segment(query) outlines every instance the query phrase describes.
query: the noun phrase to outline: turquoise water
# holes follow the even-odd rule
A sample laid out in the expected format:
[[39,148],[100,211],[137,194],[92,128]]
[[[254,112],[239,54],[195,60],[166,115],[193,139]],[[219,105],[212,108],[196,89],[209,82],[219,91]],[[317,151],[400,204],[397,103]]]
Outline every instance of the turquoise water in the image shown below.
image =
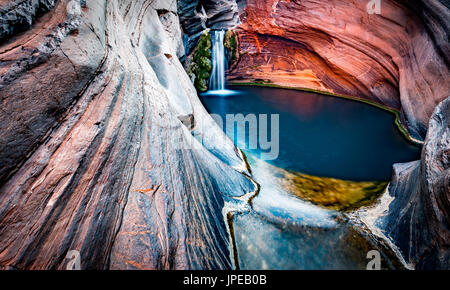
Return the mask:
[[333,177],[357,181],[386,181],[390,179],[392,164],[400,162],[416,160],[420,158],[420,149],[406,141],[394,124],[394,115],[378,108],[359,102],[307,92],[259,87],[232,87],[233,93],[228,92],[225,96],[218,94],[203,94],[202,101],[210,113],[220,115],[224,121],[227,114],[279,114],[279,156],[273,160],[261,160],[261,153],[267,151],[260,148],[250,149],[248,129],[244,135],[229,136],[246,154],[252,170],[252,178],[261,185],[259,194],[252,200],[250,210],[243,212],[235,213],[232,222],[237,255],[238,268],[246,269],[365,269],[368,263],[367,254],[370,250],[379,250],[382,260],[381,269],[394,269],[403,268],[392,250],[383,246],[363,229],[358,222],[348,218],[348,214],[322,208],[302,200],[288,191],[272,165],[282,168],[318,176]]
[[[279,114],[279,122],[280,126],[279,135],[279,155],[277,159],[269,161],[272,165],[312,175],[337,178],[358,181],[382,181],[390,179],[392,164],[420,159],[420,148],[411,144],[403,137],[394,123],[395,116],[391,113],[370,105],[346,99],[306,92],[292,90],[258,87],[240,87],[232,87],[237,93],[226,96],[203,94],[202,101],[209,112],[220,115],[225,119],[226,114],[236,114],[240,113],[245,116],[249,114]],[[230,136],[241,149],[248,143],[248,129],[245,141],[240,136]],[[259,157],[263,149],[248,150],[254,155]]]

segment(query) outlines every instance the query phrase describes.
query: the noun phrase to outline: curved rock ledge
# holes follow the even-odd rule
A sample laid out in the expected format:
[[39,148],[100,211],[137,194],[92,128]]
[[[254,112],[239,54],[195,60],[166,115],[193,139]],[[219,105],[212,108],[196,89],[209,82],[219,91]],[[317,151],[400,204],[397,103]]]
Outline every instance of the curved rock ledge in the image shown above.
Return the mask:
[[[176,37],[179,26],[178,17],[168,19],[166,14],[176,10],[176,1],[106,0],[78,1],[59,0],[51,11],[36,20],[29,30],[12,36],[9,40],[0,44],[0,95],[2,106],[0,115],[0,269],[66,269],[68,261],[65,256],[72,251],[80,251],[82,269],[228,269],[233,268],[226,218],[222,212],[226,202],[255,190],[255,184],[240,172],[247,172],[241,155],[205,111],[198,99],[194,88],[176,56],[181,40]],[[192,125],[184,125],[185,120],[194,120]]]

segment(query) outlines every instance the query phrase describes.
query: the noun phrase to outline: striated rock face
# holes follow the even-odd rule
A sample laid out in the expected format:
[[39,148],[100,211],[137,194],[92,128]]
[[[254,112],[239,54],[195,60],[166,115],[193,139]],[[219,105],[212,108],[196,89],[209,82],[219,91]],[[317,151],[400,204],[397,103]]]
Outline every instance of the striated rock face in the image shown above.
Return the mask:
[[21,0],[5,1],[0,1],[0,41],[4,40],[16,33],[29,29],[36,19],[54,7],[56,0],[39,0],[25,1]]
[[245,5],[246,0],[178,0],[178,11],[182,25],[187,35],[191,36],[196,34],[207,28],[216,30],[225,29],[236,26],[240,21],[239,16]]
[[178,12],[182,26],[185,32],[189,35],[193,35],[202,31],[206,28],[206,22],[207,16],[205,11],[199,0],[178,0]]
[[386,0],[381,1],[381,15],[369,14],[367,10],[368,1],[260,0],[248,0],[237,31],[239,38],[240,60],[232,67],[227,79],[234,82],[266,82],[286,86],[313,89],[366,98],[403,111],[403,120],[413,137],[424,139],[429,118],[437,104],[450,94],[449,51],[448,33],[450,25],[450,12],[448,3],[443,0],[424,1]]
[[[205,111],[199,101],[194,88],[176,56],[182,55],[176,1],[114,0],[69,1],[59,0],[48,12],[37,17],[30,14],[24,18],[34,19],[26,31],[20,32],[4,14],[0,14],[2,26],[0,33],[9,37],[0,44],[0,208],[0,269],[65,269],[68,263],[67,254],[77,250],[81,255],[81,269],[228,269],[233,267],[224,207],[234,197],[255,191],[254,184],[240,172],[246,172],[241,155]],[[2,11],[12,3],[17,1],[0,1]],[[39,1],[19,1],[33,3]]]
[[[73,251],[80,252],[81,269],[231,269],[233,265],[230,235],[226,220],[227,210],[255,190],[255,185],[244,173],[248,173],[241,155],[203,108],[189,79],[178,59],[184,56],[184,46],[190,47],[189,41],[182,43],[180,26],[190,39],[198,38],[204,28],[223,29],[242,23],[237,31],[241,56],[228,77],[234,81],[267,80],[281,85],[307,87],[369,98],[402,110],[412,134],[423,138],[432,107],[448,95],[448,8],[443,1],[383,1],[382,16],[366,14],[364,3],[346,1],[204,0],[193,1],[139,0],[0,0],[0,269],[66,269]],[[421,162],[398,165],[388,198],[393,200],[385,215],[375,215],[373,229],[390,238],[410,264],[418,268],[449,268],[449,103],[448,99],[438,107],[432,118]]]
[[239,16],[238,3],[243,1],[235,0],[201,0],[203,6],[206,12],[208,19],[206,23],[207,27],[217,30],[224,29],[235,26],[239,23]]
[[420,161],[394,165],[394,173],[393,180],[389,187],[389,193],[386,193],[379,205],[371,209],[362,211],[361,215],[363,220],[373,229],[389,239],[397,246],[405,260],[412,268],[421,269],[450,269],[450,96],[436,108],[431,118],[428,132]]

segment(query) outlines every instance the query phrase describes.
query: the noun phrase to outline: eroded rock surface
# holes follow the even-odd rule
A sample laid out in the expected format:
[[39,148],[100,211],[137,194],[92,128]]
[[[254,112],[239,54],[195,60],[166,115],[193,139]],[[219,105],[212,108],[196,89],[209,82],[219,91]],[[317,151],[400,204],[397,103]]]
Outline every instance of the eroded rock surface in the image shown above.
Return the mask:
[[20,0],[8,1],[0,1],[0,41],[4,40],[16,33],[24,31],[30,28],[33,23],[43,14],[44,14],[53,8],[55,4],[56,0],[38,0],[26,1]]
[[[76,1],[0,0],[0,269],[63,269],[67,267],[67,254],[75,250],[81,254],[81,269],[228,269],[233,267],[230,238],[224,216],[227,203],[238,202],[233,198],[255,191],[255,185],[241,172],[247,172],[241,155],[205,111],[198,99],[194,88],[178,60],[206,27],[220,29],[242,23],[237,31],[241,56],[228,77],[235,81],[261,80],[283,85],[304,87],[368,98],[401,110],[411,133],[419,139],[425,136],[428,120],[435,105],[449,94],[448,6],[445,1],[383,1],[381,16],[367,14],[364,1],[320,1],[232,0],[214,1],[98,0]],[[449,222],[449,143],[448,120],[449,100],[441,104],[432,118],[421,162],[395,166],[395,176],[390,188],[392,202],[386,214],[376,214],[374,228],[389,237],[414,268],[448,268]],[[189,40],[181,41],[180,23]]]
[[450,96],[436,108],[430,120],[429,128],[421,160],[403,164],[394,164],[394,175],[388,191],[376,207],[361,211],[360,215],[370,228],[393,242],[398,248],[407,263],[411,268],[420,269],[450,269]]
[[[28,30],[21,32],[10,28],[9,39],[0,44],[0,169],[0,269],[66,269],[68,252],[77,251],[81,254],[81,269],[228,269],[233,267],[229,236],[223,210],[227,201],[255,190],[254,184],[243,174],[246,170],[240,154],[202,107],[197,97],[196,92],[177,57],[181,51],[175,1],[115,0],[68,1],[59,0],[50,11],[35,20]],[[0,1],[1,6],[19,1]]]
[[183,27],[188,35],[193,35],[201,31],[206,28],[215,29],[213,30],[227,29],[235,26],[240,23],[239,14],[243,12],[243,7],[245,7],[245,0],[179,0],[178,10]]
[[403,121],[414,138],[424,139],[429,118],[436,105],[450,94],[449,52],[448,35],[450,24],[450,12],[448,2],[443,0],[423,1],[386,0],[382,2],[380,15],[368,13],[367,8],[368,1],[319,1],[248,0],[238,30],[240,51],[241,55],[240,60],[230,71],[228,79],[234,82],[266,82],[291,87],[298,87],[326,91],[369,99],[403,111]]

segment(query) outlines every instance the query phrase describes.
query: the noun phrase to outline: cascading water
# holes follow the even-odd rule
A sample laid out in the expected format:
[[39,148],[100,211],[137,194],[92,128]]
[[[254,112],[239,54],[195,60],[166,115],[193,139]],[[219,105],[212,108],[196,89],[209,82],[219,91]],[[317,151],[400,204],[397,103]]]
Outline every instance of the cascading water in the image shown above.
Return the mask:
[[212,53],[213,67],[210,82],[210,90],[215,91],[225,91],[225,52],[224,41],[225,31],[214,31],[212,35],[213,50]]
[[209,87],[209,91],[204,94],[209,95],[217,95],[226,96],[231,95],[236,93],[236,91],[226,90],[225,87],[225,79],[226,59],[224,41],[225,35],[225,31],[211,31],[212,47],[212,60],[213,68],[211,74]]

